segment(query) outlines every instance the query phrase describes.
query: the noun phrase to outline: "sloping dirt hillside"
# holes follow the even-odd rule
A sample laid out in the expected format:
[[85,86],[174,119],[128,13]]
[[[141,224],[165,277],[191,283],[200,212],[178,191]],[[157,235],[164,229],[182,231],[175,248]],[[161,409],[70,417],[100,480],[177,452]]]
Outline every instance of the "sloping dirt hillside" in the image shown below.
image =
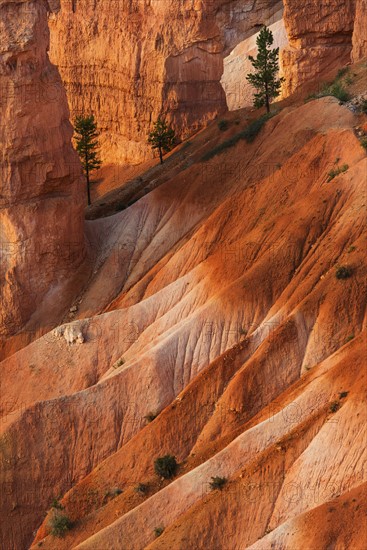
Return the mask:
[[[174,156],[164,182],[119,213],[88,222],[89,243],[94,252],[94,274],[79,300],[75,320],[38,339],[2,362],[1,482],[9,498],[3,500],[0,512],[9,527],[2,533],[1,548],[28,548],[53,549],[163,549],[180,548],[255,549],[308,547],[317,548],[363,548],[362,500],[365,478],[364,430],[366,303],[365,222],[367,157],[354,128],[365,121],[330,97],[288,107],[266,122],[251,142],[246,140],[250,121],[246,112],[229,114],[229,129],[221,133],[215,123],[191,141],[185,164],[175,171]],[[73,524],[62,539],[49,534],[51,518],[59,512],[50,506],[58,498]],[[154,472],[154,459],[167,454],[176,456],[180,470],[172,480],[160,479]],[[211,490],[209,481],[216,476],[227,479],[222,489]]]

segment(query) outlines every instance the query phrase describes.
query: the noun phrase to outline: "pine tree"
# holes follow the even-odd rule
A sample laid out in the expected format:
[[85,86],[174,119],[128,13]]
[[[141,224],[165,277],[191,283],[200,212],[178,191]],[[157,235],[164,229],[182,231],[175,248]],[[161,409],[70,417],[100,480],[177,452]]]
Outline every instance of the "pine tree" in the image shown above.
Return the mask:
[[75,138],[77,151],[81,160],[86,177],[87,185],[88,205],[91,205],[90,188],[90,173],[99,168],[102,164],[98,154],[97,148],[99,147],[97,125],[94,119],[94,115],[87,116],[77,116],[75,122],[74,129],[77,134]]
[[165,121],[160,118],[155,122],[153,131],[149,133],[148,141],[151,145],[152,149],[158,149],[159,151],[160,161],[163,165],[163,152],[167,152],[171,150],[174,144],[175,140],[175,133],[173,129],[169,128]]
[[256,72],[252,74],[247,75],[247,79],[252,86],[258,90],[254,95],[254,105],[257,109],[265,104],[268,114],[270,111],[270,100],[280,95],[281,86],[285,79],[276,77],[279,70],[279,48],[269,49],[274,40],[272,32],[265,26],[261,30],[256,41],[258,49],[258,54],[256,58],[248,56]]

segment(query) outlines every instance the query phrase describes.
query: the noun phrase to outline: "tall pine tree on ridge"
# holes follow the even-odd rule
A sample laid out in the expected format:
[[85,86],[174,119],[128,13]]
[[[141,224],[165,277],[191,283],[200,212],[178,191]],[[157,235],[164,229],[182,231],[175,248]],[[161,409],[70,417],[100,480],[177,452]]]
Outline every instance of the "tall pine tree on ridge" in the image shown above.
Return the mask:
[[254,95],[254,106],[258,108],[265,105],[268,114],[270,111],[270,103],[272,99],[280,95],[281,86],[285,79],[276,77],[279,70],[279,48],[270,49],[274,41],[273,34],[265,25],[261,30],[256,40],[258,51],[257,57],[248,56],[256,72],[252,74],[248,74],[246,78],[249,82],[257,91]]

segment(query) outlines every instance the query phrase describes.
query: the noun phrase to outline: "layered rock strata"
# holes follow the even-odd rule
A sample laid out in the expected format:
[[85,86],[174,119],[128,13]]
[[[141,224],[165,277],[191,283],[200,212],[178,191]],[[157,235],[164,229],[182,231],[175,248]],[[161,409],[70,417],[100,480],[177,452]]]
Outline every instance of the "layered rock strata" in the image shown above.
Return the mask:
[[73,118],[80,113],[94,112],[101,130],[102,155],[105,163],[138,163],[152,155],[146,138],[154,120],[162,113],[174,127],[179,138],[183,138],[201,128],[219,113],[226,110],[226,96],[220,81],[223,71],[223,60],[238,43],[251,34],[263,23],[269,23],[282,4],[277,0],[236,1],[212,0],[196,0],[152,2],[113,0],[107,3],[103,0],[80,0],[76,2],[61,0],[61,10],[50,16],[51,40],[51,58],[58,66],[65,85]]
[[284,0],[284,21],[290,45],[283,49],[281,56],[281,64],[286,81],[282,91],[285,96],[301,89],[304,85],[319,79],[350,62],[352,49],[352,38],[355,21],[355,0],[336,0],[321,3],[317,0],[308,0],[304,3],[297,0]]
[[65,92],[58,71],[48,60],[49,33],[47,25],[47,4],[40,0],[15,1],[11,2],[0,0],[0,86],[1,92],[0,115],[1,119],[0,136],[1,185],[0,196],[0,337],[13,334],[28,321],[34,312],[48,301],[57,307],[62,287],[83,260],[85,252],[83,225],[84,190],[79,160],[71,145],[72,128],[69,121],[69,114]]

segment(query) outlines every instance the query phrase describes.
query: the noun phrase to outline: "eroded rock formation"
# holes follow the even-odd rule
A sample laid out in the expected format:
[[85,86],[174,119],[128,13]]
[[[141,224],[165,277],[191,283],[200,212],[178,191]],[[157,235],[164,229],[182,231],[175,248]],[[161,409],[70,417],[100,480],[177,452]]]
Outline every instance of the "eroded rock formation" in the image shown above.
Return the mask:
[[[245,79],[249,66],[245,57],[250,53],[254,53],[251,38],[262,24],[274,25],[277,43],[284,48],[280,59],[286,82],[283,88],[284,97],[297,91],[305,84],[321,78],[348,63],[352,52],[352,36],[355,24],[353,56],[355,60],[367,55],[365,39],[365,0],[358,0],[356,17],[356,0],[338,0],[334,2],[287,0],[257,0],[253,2],[246,0],[195,0],[155,2],[112,0],[108,5],[102,0],[61,0],[61,9],[50,17],[51,35],[51,58],[58,65],[67,91],[72,117],[82,112],[94,112],[101,129],[102,154],[104,161],[117,164],[137,163],[152,156],[146,141],[153,120],[162,112],[174,126],[179,137],[186,137],[226,109],[226,98],[230,108],[242,107],[250,101]],[[284,23],[279,18],[284,3]],[[239,49],[227,58],[237,45]],[[225,70],[222,62],[226,58]],[[284,33],[284,24],[288,37]]]
[[306,84],[321,78],[350,62],[352,49],[352,37],[355,19],[355,6],[356,0],[337,0],[322,2],[315,0],[300,1],[296,0],[284,0],[284,19],[290,45],[282,51],[281,59],[282,67],[286,80],[283,90],[284,96],[298,90]]
[[[349,503],[345,515],[352,519],[355,505],[346,494],[365,482],[360,439],[365,420],[361,391],[365,384],[363,358],[366,317],[364,295],[366,269],[363,251],[365,153],[354,133],[355,115],[331,97],[294,107],[290,107],[271,119],[251,145],[243,141],[204,164],[201,157],[224,138],[215,123],[193,139],[192,143],[164,167],[170,174],[166,182],[124,211],[109,218],[87,222],[92,234],[102,242],[104,260],[85,292],[78,313],[80,320],[47,334],[2,363],[1,440],[2,479],[5,495],[0,513],[9,525],[0,544],[5,548],[27,548],[54,498],[64,494],[65,513],[76,523],[62,540],[49,535],[50,511],[33,545],[54,550],[77,548],[210,548],[231,541],[235,549],[249,547],[260,538],[277,542],[284,536],[284,525],[298,524],[341,494]],[[181,464],[178,478],[164,483],[154,475],[154,458],[173,453]],[[328,174],[338,158],[350,168],[328,183]],[[221,491],[210,491],[211,476],[227,477],[229,484]],[[235,113],[228,132],[236,133],[249,124],[245,112],[238,127]],[[335,278],[337,266],[348,265],[353,275],[344,281]],[[155,542],[154,528],[164,526],[164,534]],[[139,483],[148,485],[147,493],[135,491]],[[352,538],[362,540],[357,523]],[[289,498],[289,486],[301,492]],[[186,169],[176,171],[185,158]]]
[[352,58],[355,63],[362,59],[367,57],[367,0],[356,0],[356,10],[355,23],[353,37],[353,47]]
[[[53,550],[87,549],[266,548],[324,547],[332,542],[337,547],[366,548],[362,501],[366,486],[365,458],[361,443],[365,426],[366,264],[364,250],[366,156],[354,128],[366,120],[330,97],[299,105],[291,104],[270,119],[250,144],[242,138],[225,149],[221,142],[249,129],[250,112],[228,114],[228,129],[223,135],[214,123],[175,153],[160,171],[162,184],[116,215],[88,222],[86,231],[98,261],[78,305],[72,308],[75,319],[52,330],[0,363],[0,494],[0,515],[6,527],[0,535],[3,550],[38,548]],[[4,334],[23,323],[48,299],[61,308],[66,304],[59,289],[84,259],[83,202],[79,163],[70,143],[71,131],[65,97],[57,70],[48,62],[47,2],[0,0],[1,89],[6,91],[6,103],[1,103],[2,176],[1,232],[5,236],[0,276],[5,279],[2,301],[11,315],[1,323]],[[50,16],[57,28],[65,23],[65,42],[58,43],[59,55],[76,54],[76,67],[64,66],[69,94],[75,95],[74,113],[92,105],[111,126],[111,139],[104,135],[104,151],[128,159],[119,149],[123,143],[134,160],[147,154],[139,141],[149,122],[173,97],[175,123],[183,132],[206,122],[223,104],[223,94],[194,105],[197,82],[216,87],[221,62],[269,3],[258,3],[251,20],[249,2],[206,2],[211,14],[204,22],[201,2],[186,2],[185,9],[174,3],[172,30],[164,30],[167,16],[165,2],[116,2],[97,14],[98,0],[61,3],[64,11]],[[60,539],[49,534],[52,499],[60,499],[73,527]],[[175,480],[163,480],[154,474],[154,459],[174,453],[180,465]],[[325,43],[341,36],[331,15],[329,32],[317,44],[318,69],[322,72]],[[144,32],[150,40],[142,41],[110,25],[128,13],[135,33]],[[128,60],[137,59],[134,75],[116,70],[127,65],[123,48],[128,37]],[[301,22],[296,19],[293,40],[299,37],[304,55],[313,50],[302,37]],[[217,475],[227,479],[222,491],[210,489],[210,480]],[[331,47],[330,66],[335,67],[335,52],[352,48],[340,42]],[[80,22],[80,52],[71,48],[77,44],[75,22]],[[296,90],[307,71],[290,81]],[[120,111],[125,103],[130,111],[126,122]],[[190,29],[180,36],[176,20]],[[336,277],[340,266],[349,274],[345,279]],[[295,55],[288,66],[290,76],[294,74]],[[220,144],[221,150],[204,160]],[[165,529],[156,540],[155,529]]]
[[64,284],[77,269],[84,257],[83,209],[85,202],[80,162],[71,145],[72,128],[70,124],[66,97],[58,71],[48,60],[49,33],[47,25],[47,3],[40,0],[19,0],[11,2],[0,0],[0,84],[1,94],[0,115],[1,119],[0,136],[1,183],[0,194],[0,336],[12,334],[25,324],[37,309],[45,308],[48,300],[56,312],[60,306],[60,293]]
[[102,131],[101,139],[104,162],[138,162],[152,155],[146,140],[152,121],[162,112],[173,124],[180,138],[202,127],[218,113],[226,110],[226,97],[220,82],[223,69],[223,58],[261,23],[268,22],[282,3],[278,0],[235,1],[213,0],[170,0],[159,2],[112,0],[106,4],[105,0],[61,0],[61,11],[50,18],[51,36],[51,58],[58,65],[67,91],[72,117],[81,112],[94,112]]

